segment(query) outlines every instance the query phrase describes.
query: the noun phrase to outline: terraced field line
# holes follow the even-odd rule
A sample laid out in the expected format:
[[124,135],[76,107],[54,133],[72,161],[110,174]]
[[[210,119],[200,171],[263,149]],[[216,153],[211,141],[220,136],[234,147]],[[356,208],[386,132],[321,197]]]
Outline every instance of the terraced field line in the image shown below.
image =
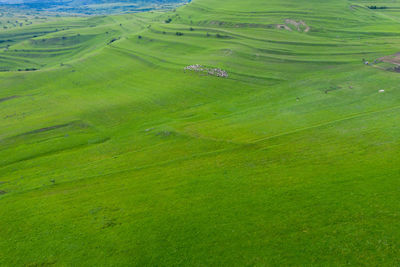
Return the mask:
[[312,126],[301,128],[291,131],[278,134],[275,135],[262,138],[251,141],[249,144],[254,144],[271,139],[293,134],[311,129],[317,128],[336,123],[361,117],[369,115],[397,109],[400,108],[400,104],[396,106],[385,109],[375,111],[371,111],[362,113],[355,114],[351,116],[339,119],[326,122],[317,124]]
[[[80,178],[59,183],[60,184],[69,184],[101,177],[105,177],[115,175],[124,174],[147,169],[155,167],[160,167],[164,166],[178,162],[185,161],[211,155],[215,155],[234,150],[239,148],[237,147],[230,148],[226,148],[194,154],[186,156],[151,164],[147,164],[140,166],[125,169],[117,171],[113,171],[106,173],[95,175],[87,176]],[[43,189],[43,186],[39,186],[23,191],[16,192],[13,194],[9,194],[4,197],[8,197],[14,195],[22,195],[26,193]],[[43,156],[48,156],[47,154]]]

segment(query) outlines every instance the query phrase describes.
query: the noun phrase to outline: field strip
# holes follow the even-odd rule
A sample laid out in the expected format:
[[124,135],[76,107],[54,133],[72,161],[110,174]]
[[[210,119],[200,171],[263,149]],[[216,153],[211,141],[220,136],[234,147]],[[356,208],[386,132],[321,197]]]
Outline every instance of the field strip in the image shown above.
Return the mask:
[[248,144],[256,144],[256,143],[275,138],[293,134],[311,129],[317,128],[336,123],[361,117],[366,116],[372,114],[380,113],[382,112],[394,110],[400,108],[400,104],[396,106],[380,110],[361,113],[355,114],[351,116],[339,119],[326,122],[317,124],[312,126],[301,128],[291,131],[278,134],[254,140]]
[[43,152],[33,155],[29,155],[23,158],[17,159],[10,162],[2,163],[0,163],[0,169],[7,167],[11,165],[31,160],[43,157],[46,157],[74,150],[93,145],[97,145],[108,141],[111,139],[108,137],[107,137],[100,139],[101,140],[89,144],[85,142],[74,145],[60,149],[57,149]]
[[[194,154],[165,161],[157,163],[149,164],[144,165],[126,169],[117,171],[113,171],[106,173],[96,175],[88,176],[76,179],[72,179],[67,181],[58,183],[59,184],[67,184],[79,182],[91,179],[93,179],[115,175],[124,174],[144,170],[149,168],[165,166],[176,162],[189,160],[202,157],[211,155],[215,155],[229,151],[234,150],[239,148],[235,147],[233,148],[226,148],[210,151]],[[5,197],[15,195],[19,195],[39,190],[50,187],[51,185],[46,186],[41,186],[34,188],[28,189],[24,191],[15,192],[15,194],[6,194]],[[54,178],[57,179],[57,177]]]

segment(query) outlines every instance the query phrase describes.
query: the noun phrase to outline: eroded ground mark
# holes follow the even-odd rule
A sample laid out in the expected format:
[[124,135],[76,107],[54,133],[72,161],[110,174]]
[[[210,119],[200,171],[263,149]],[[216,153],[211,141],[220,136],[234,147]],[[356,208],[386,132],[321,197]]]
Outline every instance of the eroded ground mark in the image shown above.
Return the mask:
[[294,26],[295,30],[296,30],[299,32],[309,32],[311,28],[302,20],[298,21],[291,19],[286,19],[285,22],[285,24],[276,24],[276,28],[280,29],[284,29],[290,31],[294,30],[289,26]]
[[2,98],[0,98],[0,103],[3,102],[17,98],[21,97],[17,95],[15,95],[11,96]]

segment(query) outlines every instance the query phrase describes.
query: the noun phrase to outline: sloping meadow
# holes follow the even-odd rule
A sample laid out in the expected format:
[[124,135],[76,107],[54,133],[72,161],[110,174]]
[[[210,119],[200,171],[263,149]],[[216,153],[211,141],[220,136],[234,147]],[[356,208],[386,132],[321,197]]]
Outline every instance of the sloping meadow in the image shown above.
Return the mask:
[[384,9],[371,9],[369,4],[357,1],[224,1],[198,0],[176,10],[123,15],[80,18],[59,18],[47,23],[0,32],[1,40],[8,40],[0,55],[0,265],[10,266],[43,265],[123,266],[132,265],[354,265],[389,266],[398,265],[400,233],[396,227],[399,216],[399,109],[398,73],[381,68],[375,60],[399,52],[397,12]]

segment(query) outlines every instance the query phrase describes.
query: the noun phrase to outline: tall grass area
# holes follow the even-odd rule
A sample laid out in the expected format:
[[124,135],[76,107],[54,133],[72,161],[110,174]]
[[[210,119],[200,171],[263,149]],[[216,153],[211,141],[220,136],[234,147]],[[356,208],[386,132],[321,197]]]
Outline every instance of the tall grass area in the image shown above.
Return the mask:
[[[0,266],[276,266],[395,266],[400,264],[400,232],[397,225],[400,218],[400,127],[398,121],[400,106],[399,74],[376,66],[373,60],[400,52],[399,1],[375,2],[374,5],[392,7],[385,9],[369,9],[370,2],[339,0],[247,0],[196,0],[174,11],[80,18],[61,18],[16,29],[0,30],[0,40],[4,40],[0,57]],[[228,78],[183,69],[195,64],[227,71]]]

